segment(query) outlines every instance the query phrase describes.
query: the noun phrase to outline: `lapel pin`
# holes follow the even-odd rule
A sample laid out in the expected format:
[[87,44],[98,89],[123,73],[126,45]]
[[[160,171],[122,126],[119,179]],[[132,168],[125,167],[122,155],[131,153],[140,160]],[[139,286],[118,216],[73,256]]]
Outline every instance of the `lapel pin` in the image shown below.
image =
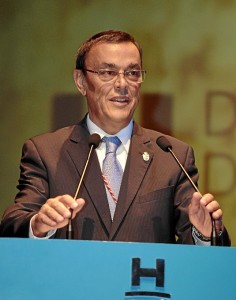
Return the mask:
[[150,156],[148,152],[144,152],[142,156],[143,156],[143,160],[147,162],[148,160],[149,162]]

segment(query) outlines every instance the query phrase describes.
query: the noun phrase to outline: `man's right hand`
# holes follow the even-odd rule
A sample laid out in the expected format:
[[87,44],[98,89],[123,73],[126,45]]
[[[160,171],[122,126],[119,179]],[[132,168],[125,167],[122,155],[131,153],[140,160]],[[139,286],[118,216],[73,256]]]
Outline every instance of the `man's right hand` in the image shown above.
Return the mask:
[[68,223],[72,212],[72,220],[79,211],[83,208],[85,204],[85,200],[81,198],[75,200],[69,195],[56,196],[58,197],[48,199],[45,204],[41,207],[40,211],[33,217],[31,221],[31,225],[34,236],[39,237],[45,237],[49,231],[65,227]]

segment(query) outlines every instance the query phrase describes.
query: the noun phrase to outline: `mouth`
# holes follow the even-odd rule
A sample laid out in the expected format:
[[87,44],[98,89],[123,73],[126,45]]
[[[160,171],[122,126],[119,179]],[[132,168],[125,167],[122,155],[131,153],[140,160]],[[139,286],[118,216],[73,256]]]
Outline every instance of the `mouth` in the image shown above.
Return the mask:
[[124,97],[118,96],[120,97],[114,97],[109,100],[116,103],[128,103],[129,102],[129,98],[128,97]]

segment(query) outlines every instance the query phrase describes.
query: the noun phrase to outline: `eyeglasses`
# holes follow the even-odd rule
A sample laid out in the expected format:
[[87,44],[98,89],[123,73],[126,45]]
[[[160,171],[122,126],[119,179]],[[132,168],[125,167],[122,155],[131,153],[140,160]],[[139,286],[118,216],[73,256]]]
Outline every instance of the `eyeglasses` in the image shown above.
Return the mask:
[[146,71],[144,70],[129,70],[122,72],[116,71],[118,70],[100,69],[97,71],[92,70],[88,69],[84,69],[84,71],[85,71],[97,74],[100,79],[105,82],[107,82],[117,79],[118,75],[123,74],[125,78],[128,82],[140,83],[144,81],[146,73]]

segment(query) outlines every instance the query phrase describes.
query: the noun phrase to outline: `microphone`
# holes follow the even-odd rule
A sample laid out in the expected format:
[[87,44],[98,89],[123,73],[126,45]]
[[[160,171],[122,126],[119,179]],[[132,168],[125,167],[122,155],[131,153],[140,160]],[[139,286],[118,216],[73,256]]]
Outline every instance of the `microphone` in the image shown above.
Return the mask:
[[[166,137],[162,136],[160,136],[156,141],[157,145],[165,152],[167,152],[171,153],[171,154],[181,169],[184,173],[195,190],[197,192],[201,194],[197,187],[185,169],[176,156],[172,150],[172,146],[171,144]],[[215,221],[216,220],[212,219],[212,231],[211,244],[212,246],[216,246],[217,245],[216,236],[216,232]]]
[[[82,183],[87,167],[90,160],[91,155],[92,151],[98,147],[101,141],[101,139],[100,135],[95,133],[95,134],[90,135],[89,139],[88,144],[90,148],[88,156],[79,182],[74,196],[74,200],[76,200]],[[70,239],[74,239],[74,233],[72,229],[72,209],[71,212],[71,217],[70,217],[67,229],[67,239],[72,240]]]

